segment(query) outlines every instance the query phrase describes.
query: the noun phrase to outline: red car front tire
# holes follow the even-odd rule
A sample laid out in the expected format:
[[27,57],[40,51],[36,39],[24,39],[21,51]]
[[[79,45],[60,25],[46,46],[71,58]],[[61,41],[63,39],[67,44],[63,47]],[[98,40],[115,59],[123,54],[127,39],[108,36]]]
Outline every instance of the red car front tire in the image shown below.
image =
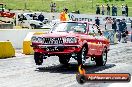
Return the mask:
[[42,65],[43,61],[43,55],[37,52],[34,53],[34,58],[36,65]]
[[104,66],[106,64],[107,60],[107,53],[106,48],[102,53],[102,55],[101,56],[97,58],[98,57],[95,58],[96,66]]

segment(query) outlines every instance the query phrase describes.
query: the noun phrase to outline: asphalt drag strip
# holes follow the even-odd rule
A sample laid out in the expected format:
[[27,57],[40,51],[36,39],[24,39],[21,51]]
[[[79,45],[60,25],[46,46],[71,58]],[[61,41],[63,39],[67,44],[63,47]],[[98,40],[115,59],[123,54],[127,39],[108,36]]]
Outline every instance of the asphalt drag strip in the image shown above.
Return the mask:
[[[34,62],[33,55],[24,55],[19,52],[15,53],[17,54],[16,57],[12,58],[4,59],[0,59],[0,87],[118,87],[116,86],[120,87],[124,86],[125,87],[132,87],[131,82],[129,83],[89,83],[89,82],[82,85],[78,84],[76,80],[76,74],[78,73],[78,69],[77,62],[73,59],[70,60],[70,64],[68,66],[64,66],[59,63],[58,58],[59,57],[50,57],[45,60],[44,61],[43,65],[39,66],[36,66]],[[106,66],[103,66],[99,67],[95,66],[95,63],[87,60],[87,63],[85,67],[86,73],[128,73],[132,74],[132,43],[130,42],[126,43],[120,43],[115,45],[111,45],[110,50],[108,54],[108,60]]]

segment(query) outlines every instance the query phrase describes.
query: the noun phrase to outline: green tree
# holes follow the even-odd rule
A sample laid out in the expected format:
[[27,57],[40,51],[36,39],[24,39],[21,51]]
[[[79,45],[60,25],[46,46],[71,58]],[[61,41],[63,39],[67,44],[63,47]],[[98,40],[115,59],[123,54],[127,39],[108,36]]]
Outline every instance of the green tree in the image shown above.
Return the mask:
[[109,1],[107,0],[103,0],[105,3]]
[[102,0],[106,3],[107,2],[112,2],[114,0]]
[[114,0],[109,0],[109,2],[112,2]]

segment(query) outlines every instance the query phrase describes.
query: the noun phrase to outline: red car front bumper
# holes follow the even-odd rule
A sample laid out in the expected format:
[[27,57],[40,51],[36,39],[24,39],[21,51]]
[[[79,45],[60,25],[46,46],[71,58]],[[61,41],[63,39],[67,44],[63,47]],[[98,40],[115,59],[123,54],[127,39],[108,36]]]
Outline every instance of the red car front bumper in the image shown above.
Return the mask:
[[58,45],[60,46],[56,45],[58,46],[54,45],[40,45],[34,46],[32,45],[34,52],[38,52],[46,55],[55,55],[68,54],[77,53],[81,50],[81,46],[79,45]]

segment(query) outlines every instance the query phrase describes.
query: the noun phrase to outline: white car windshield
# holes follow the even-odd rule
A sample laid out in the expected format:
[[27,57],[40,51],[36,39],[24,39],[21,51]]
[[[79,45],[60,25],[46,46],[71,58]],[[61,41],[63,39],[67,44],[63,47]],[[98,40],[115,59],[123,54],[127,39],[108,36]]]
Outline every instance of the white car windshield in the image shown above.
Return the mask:
[[85,33],[86,31],[87,24],[85,23],[71,22],[66,22],[62,23],[59,23],[54,26],[51,31],[52,32],[72,32],[81,33]]

